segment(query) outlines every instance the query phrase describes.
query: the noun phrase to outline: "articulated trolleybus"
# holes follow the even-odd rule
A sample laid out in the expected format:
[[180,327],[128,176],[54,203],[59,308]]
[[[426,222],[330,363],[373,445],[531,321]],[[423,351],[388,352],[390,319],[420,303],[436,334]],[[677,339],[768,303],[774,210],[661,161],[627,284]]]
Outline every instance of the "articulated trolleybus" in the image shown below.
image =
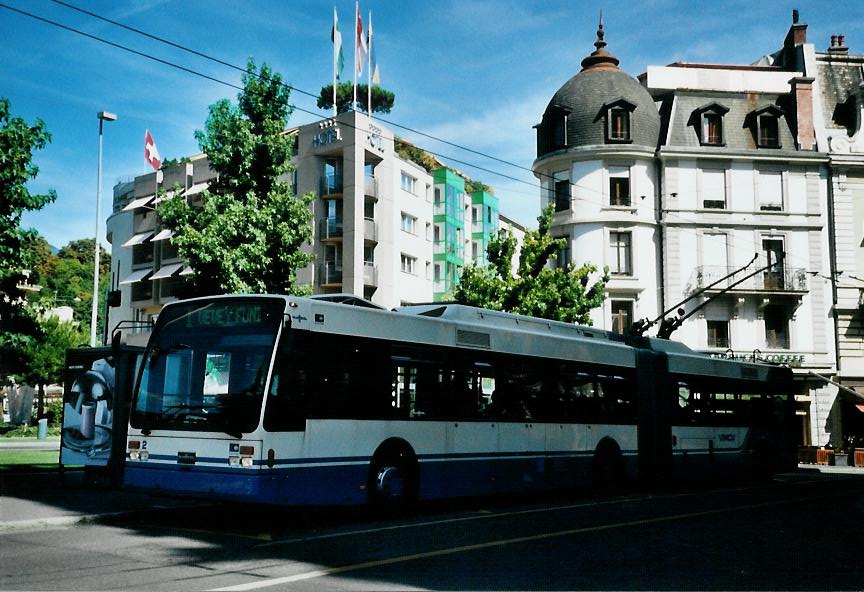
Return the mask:
[[768,474],[794,465],[792,375],[787,367],[710,358],[669,340],[636,338],[637,343],[603,330],[455,305],[418,305],[386,310],[352,297],[222,296],[169,303],[160,313],[137,377],[127,442],[126,484],[150,490],[279,504],[399,504],[416,500],[588,485],[605,487],[638,477],[654,481],[676,476],[704,476],[752,472]]

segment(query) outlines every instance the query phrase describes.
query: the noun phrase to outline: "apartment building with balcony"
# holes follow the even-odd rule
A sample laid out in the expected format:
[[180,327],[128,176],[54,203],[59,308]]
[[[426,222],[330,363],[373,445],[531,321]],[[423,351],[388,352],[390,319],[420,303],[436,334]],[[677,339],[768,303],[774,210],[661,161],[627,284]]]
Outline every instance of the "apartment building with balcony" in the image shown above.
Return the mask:
[[792,366],[799,381],[797,397],[801,444],[834,444],[840,431],[832,414],[838,388],[831,383],[837,372],[832,307],[829,178],[828,159],[814,132],[814,80],[795,57],[806,53],[806,26],[796,22],[770,65],[674,64],[662,67],[650,66],[637,80],[619,69],[619,61],[608,51],[601,24],[594,52],[583,60],[581,70],[555,93],[537,127],[537,157],[533,166],[548,202],[556,205],[552,233],[569,239],[564,262],[591,262],[609,268],[606,304],[592,316],[596,326],[625,333],[636,319],[653,319],[680,306],[687,319],[672,337],[711,355],[763,359]]
[[[314,192],[312,263],[298,272],[298,282],[311,285],[315,294],[351,293],[388,308],[408,303],[425,302],[451,294],[469,248],[485,256],[485,245],[499,223],[498,198],[484,191],[466,197],[464,177],[443,166],[432,172],[396,152],[393,133],[361,113],[350,112],[289,130],[296,142],[291,182],[295,193]],[[110,311],[109,326],[113,328],[120,321],[147,321],[155,318],[165,303],[175,299],[183,275],[191,272],[172,245],[170,231],[162,227],[155,208],[162,199],[188,199],[194,205],[215,175],[205,155],[197,155],[183,162],[114,186],[113,212],[108,221],[108,239],[113,251],[112,288],[121,290],[121,306]],[[436,271],[438,265],[449,274],[447,282],[441,281],[444,271]],[[518,235],[520,225],[510,223]]]

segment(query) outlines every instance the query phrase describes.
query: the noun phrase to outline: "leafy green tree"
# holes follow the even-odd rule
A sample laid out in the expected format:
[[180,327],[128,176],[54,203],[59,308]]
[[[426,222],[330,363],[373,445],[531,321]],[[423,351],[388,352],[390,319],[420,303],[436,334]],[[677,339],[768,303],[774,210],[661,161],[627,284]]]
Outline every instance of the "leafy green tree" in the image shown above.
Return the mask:
[[194,208],[181,198],[167,199],[160,204],[158,212],[165,226],[173,231],[171,242],[195,272],[186,278],[186,291],[196,295],[230,293],[308,293],[309,289],[297,285],[297,270],[309,264],[313,257],[301,249],[304,244],[312,244],[312,194],[295,197],[285,179],[292,170],[293,137],[285,133],[292,108],[289,102],[290,88],[282,83],[282,78],[264,63],[258,71],[250,58],[236,106],[225,98],[210,106],[205,129],[196,131],[196,138],[218,175],[202,198],[202,207]]
[[19,371],[23,362],[21,351],[39,336],[39,327],[35,319],[25,306],[26,298],[19,286],[25,280],[23,270],[29,269],[31,264],[29,246],[35,239],[35,230],[21,228],[21,218],[25,211],[39,210],[56,199],[56,194],[53,190],[43,195],[32,195],[27,188],[26,183],[37,176],[38,168],[32,161],[34,151],[43,149],[51,139],[42,120],[38,119],[31,126],[23,118],[11,116],[11,102],[5,98],[0,98],[0,375]]
[[[372,113],[390,113],[395,103],[395,94],[390,91],[373,84],[371,97]],[[338,83],[336,89],[336,95],[337,113],[343,113],[350,110],[354,97],[353,83],[349,82]],[[333,85],[329,84],[321,88],[317,103],[318,109],[333,109]],[[357,84],[357,109],[365,113],[368,109],[368,86],[364,84]]]
[[599,270],[589,262],[575,269],[549,268],[546,262],[566,246],[566,240],[551,237],[550,230],[554,209],[551,205],[538,216],[539,230],[526,232],[519,258],[518,273],[514,275],[511,270],[511,261],[516,249],[516,239],[506,232],[499,233],[491,240],[487,250],[489,267],[465,266],[454,296],[457,301],[464,304],[525,315],[580,324],[591,324],[590,311],[602,304],[605,298],[605,284],[608,280],[608,270],[604,270],[603,277],[591,283],[591,276]]
[[25,369],[17,375],[20,382],[38,386],[38,407],[37,416],[41,418],[44,414],[44,385],[62,382],[65,365],[66,349],[80,346],[88,341],[88,336],[80,329],[80,325],[75,322],[63,322],[55,317],[43,317],[38,322],[42,335],[41,339],[31,341],[23,348],[22,352],[26,363]]

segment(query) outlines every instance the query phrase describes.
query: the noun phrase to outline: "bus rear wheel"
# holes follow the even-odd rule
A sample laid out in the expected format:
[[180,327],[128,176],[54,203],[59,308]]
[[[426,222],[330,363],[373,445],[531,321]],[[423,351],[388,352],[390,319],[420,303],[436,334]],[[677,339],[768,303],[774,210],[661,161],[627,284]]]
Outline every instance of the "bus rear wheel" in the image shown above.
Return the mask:
[[605,496],[617,494],[623,488],[625,477],[624,459],[619,446],[615,441],[607,438],[601,441],[595,452],[592,469],[592,483],[595,493]]

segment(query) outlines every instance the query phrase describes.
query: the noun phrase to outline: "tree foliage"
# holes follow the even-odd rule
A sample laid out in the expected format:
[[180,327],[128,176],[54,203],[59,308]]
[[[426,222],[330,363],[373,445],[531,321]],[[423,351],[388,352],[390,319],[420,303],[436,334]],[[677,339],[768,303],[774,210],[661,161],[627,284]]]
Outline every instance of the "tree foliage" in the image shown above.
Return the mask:
[[36,234],[34,230],[21,228],[21,218],[25,211],[39,210],[56,199],[54,190],[42,195],[31,194],[25,184],[37,176],[38,168],[32,161],[34,151],[43,149],[51,139],[42,120],[38,119],[30,126],[23,118],[11,116],[11,102],[5,98],[0,98],[0,374],[11,373],[21,368],[21,350],[40,335],[38,325],[30,312],[26,309],[24,293],[18,286],[25,281],[24,270],[31,266],[28,247],[34,242]]
[[605,296],[605,284],[608,280],[608,270],[604,270],[603,277],[592,281],[598,270],[595,265],[587,263],[577,269],[549,268],[546,262],[566,246],[566,240],[551,237],[550,230],[554,209],[550,205],[538,216],[539,230],[526,232],[519,258],[518,274],[511,273],[511,262],[516,250],[516,239],[507,232],[500,232],[490,241],[487,251],[489,267],[470,265],[465,267],[454,295],[456,300],[463,304],[530,316],[581,324],[591,325],[590,311],[603,303]]
[[309,290],[296,284],[297,270],[309,264],[313,257],[300,249],[305,244],[311,244],[312,234],[311,194],[295,198],[284,178],[292,171],[293,138],[285,132],[292,108],[289,102],[290,88],[282,83],[281,76],[264,63],[258,71],[250,58],[236,106],[225,98],[210,106],[205,129],[196,131],[195,136],[218,176],[203,195],[201,208],[191,206],[181,197],[162,201],[158,211],[164,225],[173,231],[171,241],[194,271],[186,280],[187,291],[196,295],[228,293],[303,293]]
[[[373,84],[371,96],[372,113],[390,113],[395,103],[395,94],[390,91]],[[343,113],[350,110],[354,97],[354,88],[351,82],[337,83],[336,94],[337,113]],[[333,109],[333,85],[329,84],[321,88],[317,103],[318,109]],[[357,84],[357,109],[365,113],[368,109],[368,86],[364,84]]]
[[38,416],[42,417],[44,409],[44,385],[62,382],[65,365],[66,349],[80,346],[88,341],[89,336],[84,334],[78,322],[64,322],[55,317],[40,315],[38,323],[41,334],[40,339],[35,339],[29,342],[22,350],[24,361],[24,366],[17,376],[18,381],[25,384],[38,385]]

